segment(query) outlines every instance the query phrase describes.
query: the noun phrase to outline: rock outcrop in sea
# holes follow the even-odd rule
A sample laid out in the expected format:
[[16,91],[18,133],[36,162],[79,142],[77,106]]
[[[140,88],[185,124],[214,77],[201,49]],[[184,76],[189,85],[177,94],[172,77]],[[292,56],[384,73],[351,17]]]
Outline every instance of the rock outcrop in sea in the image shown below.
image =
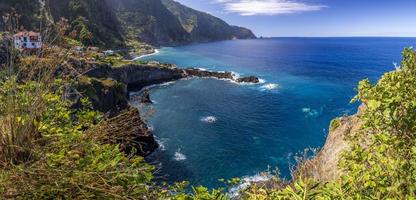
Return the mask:
[[111,78],[127,85],[129,91],[138,91],[149,85],[159,84],[163,83],[191,77],[214,78],[231,80],[242,83],[258,83],[259,79],[253,76],[245,77],[236,79],[231,72],[217,72],[204,70],[193,68],[182,69],[171,65],[148,65],[132,64],[119,67],[112,67],[109,65],[103,64],[105,65],[98,65],[86,73],[87,76],[99,79],[107,78]]
[[147,89],[145,89],[142,93],[140,101],[142,103],[149,104],[153,103],[151,99],[150,98],[149,90]]
[[236,81],[239,83],[259,83],[260,81],[258,77],[253,76],[250,76],[246,77],[238,78]]

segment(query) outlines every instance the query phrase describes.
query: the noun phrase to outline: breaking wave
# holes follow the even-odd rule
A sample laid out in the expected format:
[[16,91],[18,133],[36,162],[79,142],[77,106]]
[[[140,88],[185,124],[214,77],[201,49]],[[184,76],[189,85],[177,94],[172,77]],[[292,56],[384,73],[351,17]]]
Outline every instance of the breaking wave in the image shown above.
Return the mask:
[[209,123],[213,123],[217,121],[217,118],[213,116],[205,116],[207,117],[202,117],[201,120],[202,122]]
[[260,88],[263,90],[274,90],[280,87],[279,86],[279,85],[274,83],[270,83],[268,84],[262,85]]
[[174,156],[174,160],[178,161],[182,161],[187,159],[187,158],[184,154],[180,152],[181,150],[182,149],[178,149],[175,153]]
[[266,174],[257,174],[253,176],[249,176],[242,178],[242,183],[236,186],[229,189],[229,194],[231,198],[232,199],[238,196],[240,192],[248,187],[253,183],[260,182],[262,182],[270,180],[271,176],[272,175]]

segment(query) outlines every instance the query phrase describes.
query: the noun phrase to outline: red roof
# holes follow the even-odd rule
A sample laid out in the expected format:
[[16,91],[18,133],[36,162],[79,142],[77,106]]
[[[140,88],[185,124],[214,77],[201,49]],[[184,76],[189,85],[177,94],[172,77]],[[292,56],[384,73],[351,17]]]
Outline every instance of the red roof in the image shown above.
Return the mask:
[[14,35],[14,37],[31,36],[40,36],[40,33],[35,32],[31,31],[30,32],[24,31],[25,32],[20,32]]

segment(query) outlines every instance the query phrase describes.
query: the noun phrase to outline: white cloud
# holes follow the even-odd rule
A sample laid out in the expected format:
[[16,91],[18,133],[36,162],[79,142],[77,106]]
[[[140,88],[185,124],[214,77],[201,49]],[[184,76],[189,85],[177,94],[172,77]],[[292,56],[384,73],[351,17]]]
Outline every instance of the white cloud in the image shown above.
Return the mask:
[[313,11],[317,11],[322,9],[327,6],[321,5],[316,5],[304,3],[300,2],[296,0],[215,0],[215,2],[219,3],[224,5],[225,10],[229,12],[237,13],[244,16],[261,15],[272,15],[289,14],[302,12]]

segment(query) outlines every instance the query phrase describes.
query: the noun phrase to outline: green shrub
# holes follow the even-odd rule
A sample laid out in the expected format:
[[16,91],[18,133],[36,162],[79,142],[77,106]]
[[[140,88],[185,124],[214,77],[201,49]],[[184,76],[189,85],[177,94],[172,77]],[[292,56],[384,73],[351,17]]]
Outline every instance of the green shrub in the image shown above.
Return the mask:
[[373,86],[368,79],[360,82],[358,94],[354,101],[362,101],[366,107],[364,111],[359,117],[364,123],[361,130],[350,137],[351,146],[352,146],[351,152],[346,152],[341,164],[348,175],[346,178],[351,188],[351,192],[367,197],[382,199],[388,198],[403,199],[415,198],[416,192],[416,150],[416,55],[413,49],[409,48],[403,52],[403,59],[400,69],[387,73]]
[[[257,183],[245,191],[242,199],[363,199],[416,199],[416,91],[416,55],[413,49],[408,48],[403,51],[403,59],[400,69],[386,73],[374,86],[367,80],[360,81],[358,88],[358,94],[352,101],[361,101],[365,107],[359,117],[363,124],[359,132],[350,133],[347,138],[352,148],[344,153],[339,164],[345,175],[338,180],[326,183],[319,182],[306,178],[298,178],[285,187],[281,187],[279,179],[271,180],[280,187],[271,187]],[[339,118],[331,121],[331,131],[340,125]]]
[[127,156],[120,151],[118,145],[102,145],[90,138],[83,130],[87,129],[95,124],[101,116],[98,112],[88,110],[72,111],[69,107],[69,102],[62,100],[61,95],[48,92],[42,95],[46,104],[46,109],[39,118],[31,122],[39,132],[39,138],[35,141],[36,145],[31,146],[31,152],[35,158],[30,162],[12,167],[1,169],[2,178],[0,184],[0,188],[3,197],[10,198],[35,199],[44,199],[57,198],[68,199],[72,198],[79,199],[125,198],[139,198],[149,193],[149,188],[152,184],[152,173],[153,167],[145,163],[141,157]]
[[340,122],[340,118],[337,118],[333,119],[330,123],[330,133],[334,131],[341,125]]

